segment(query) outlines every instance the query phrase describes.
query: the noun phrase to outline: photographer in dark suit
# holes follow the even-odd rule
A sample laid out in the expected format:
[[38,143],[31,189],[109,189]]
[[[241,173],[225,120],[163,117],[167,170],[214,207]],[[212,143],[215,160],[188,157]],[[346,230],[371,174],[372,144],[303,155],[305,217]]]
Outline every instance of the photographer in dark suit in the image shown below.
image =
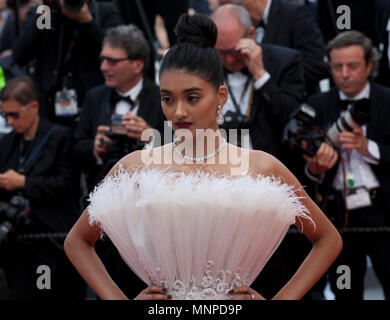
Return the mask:
[[[73,148],[74,156],[87,171],[88,190],[92,191],[94,187],[106,174],[117,161],[128,153],[141,148],[150,141],[142,141],[142,134],[144,130],[153,128],[162,133],[165,119],[160,106],[160,95],[158,87],[143,74],[148,64],[150,49],[141,31],[133,25],[121,26],[108,30],[103,42],[103,46],[100,57],[101,61],[101,68],[106,84],[92,89],[87,92],[80,117],[80,121],[76,129]],[[117,135],[112,129],[112,120],[119,118],[119,122],[115,127],[120,131]]]
[[[379,56],[370,39],[356,31],[349,31],[340,34],[328,44],[327,53],[336,88],[312,97],[307,101],[316,111],[316,123],[325,129],[332,128],[326,132],[334,147],[323,143],[313,158],[305,157],[308,164],[307,175],[320,184],[320,193],[323,199],[322,205],[324,211],[339,228],[350,227],[362,228],[367,227],[390,227],[390,200],[389,196],[390,184],[390,127],[387,122],[390,117],[390,90],[374,83],[370,79],[375,70]],[[375,272],[383,288],[386,300],[390,298],[390,258],[388,254],[390,243],[390,234],[386,232],[345,232],[343,236],[343,250],[328,273],[330,278],[332,288],[337,300],[362,300],[364,291],[364,279],[366,267],[366,256],[370,257]],[[350,288],[344,288],[338,284],[337,268],[342,265],[349,266],[351,274]]]
[[[39,106],[37,92],[33,83],[29,78],[17,78],[9,81],[1,92],[1,112],[14,130],[0,140],[0,199],[3,209],[0,213],[1,262],[11,295],[15,299],[80,299],[84,297],[85,286],[81,279],[66,258],[61,241],[48,237],[40,239],[21,239],[17,237],[22,234],[30,234],[60,232],[67,232],[78,218],[79,210],[77,202],[74,174],[70,160],[70,152],[71,134],[67,129],[54,125],[39,117]],[[40,266],[47,266],[50,272],[46,284],[50,287],[40,288],[38,279]]]
[[[29,11],[22,31],[13,47],[13,58],[15,63],[23,67],[36,58],[34,78],[41,94],[40,105],[40,115],[56,122],[69,124],[67,119],[75,117],[83,101],[86,91],[91,88],[103,83],[103,79],[99,69],[99,55],[105,30],[120,23],[119,13],[115,6],[109,3],[96,2],[96,0],[86,1],[77,13],[64,4],[64,0],[51,0],[43,3],[56,7],[51,9],[51,29],[38,29],[37,22],[39,16],[36,12],[38,6],[33,6]],[[64,95],[72,97],[62,104]],[[60,107],[70,103],[71,107],[67,108]]]
[[[142,137],[144,130],[153,128],[162,133],[165,119],[161,107],[159,88],[144,75],[149,61],[150,51],[148,44],[141,31],[135,25],[127,25],[109,29],[104,39],[101,54],[101,70],[105,79],[105,85],[99,86],[88,91],[83,106],[79,123],[74,136],[73,151],[74,157],[86,171],[88,191],[92,191],[94,188],[120,158],[137,149],[141,149],[148,143],[153,144],[149,137]],[[142,282],[133,274],[129,272],[127,267],[110,241],[108,239],[97,243],[98,251],[110,274],[129,297],[136,296],[143,287]],[[156,145],[161,144],[156,135]]]

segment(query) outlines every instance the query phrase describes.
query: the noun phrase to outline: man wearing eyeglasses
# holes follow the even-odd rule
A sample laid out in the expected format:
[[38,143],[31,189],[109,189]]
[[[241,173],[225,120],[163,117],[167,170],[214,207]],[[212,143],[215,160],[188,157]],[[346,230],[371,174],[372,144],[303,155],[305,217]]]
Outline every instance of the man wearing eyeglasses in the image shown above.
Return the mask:
[[[85,285],[69,263],[61,247],[60,239],[53,242],[49,237],[39,239],[29,238],[22,240],[21,235],[45,234],[69,231],[79,216],[76,191],[78,183],[75,183],[74,173],[70,159],[70,151],[71,135],[68,129],[50,123],[39,116],[38,96],[34,83],[28,78],[16,78],[7,82],[0,95],[1,104],[0,111],[13,130],[0,140],[0,236],[1,253],[0,265],[3,269],[12,299],[84,299]],[[40,289],[37,285],[39,267],[44,265],[50,269],[51,289]]]
[[[137,149],[142,149],[146,144],[151,143],[150,136],[142,136],[146,129],[155,129],[162,133],[165,119],[161,109],[160,94],[159,89],[156,84],[144,75],[149,61],[150,53],[150,48],[142,32],[135,25],[127,25],[109,29],[104,39],[100,57],[101,63],[100,67],[105,80],[105,85],[96,87],[88,91],[85,99],[80,117],[80,121],[76,129],[73,146],[74,157],[84,168],[86,175],[88,191],[92,191],[94,188],[120,158]],[[123,290],[130,296],[136,296],[138,290],[142,290],[143,284],[137,277],[129,275],[128,268],[121,259],[114,246],[108,240],[97,244],[97,251],[112,276]]]

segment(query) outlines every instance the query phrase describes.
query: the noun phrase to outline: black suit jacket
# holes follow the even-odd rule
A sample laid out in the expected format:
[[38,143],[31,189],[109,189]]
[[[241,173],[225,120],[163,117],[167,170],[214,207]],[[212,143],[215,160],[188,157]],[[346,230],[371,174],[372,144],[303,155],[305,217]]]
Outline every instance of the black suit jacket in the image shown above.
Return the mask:
[[305,87],[303,78],[302,59],[299,53],[295,50],[262,43],[263,61],[265,68],[272,77],[259,89],[254,91],[253,104],[250,114],[249,121],[250,126],[249,129],[253,148],[257,150],[262,150],[280,158],[282,149],[281,140],[283,127],[288,120],[290,115],[300,104],[304,98]]
[[[70,152],[71,134],[69,130],[57,125],[55,131],[51,133],[47,141],[33,161],[25,168],[26,184],[23,194],[29,200],[33,214],[51,230],[57,232],[62,232],[69,231],[77,219],[79,214],[78,202],[76,193],[78,182],[76,182],[72,164],[70,160]],[[0,171],[15,148],[19,148],[19,135],[12,131],[0,140]],[[41,118],[36,135],[33,140],[32,150],[37,146],[46,134],[54,125]],[[1,189],[0,194],[0,198],[4,200],[9,199],[11,193]]]
[[[78,102],[81,107],[86,90],[104,83],[103,77],[100,71],[99,57],[101,50],[104,32],[107,28],[116,26],[120,24],[119,13],[115,6],[109,3],[102,3],[98,2],[96,7],[92,5],[90,9],[94,19],[89,23],[80,25],[58,13],[56,15],[52,10],[52,30],[39,30],[36,23],[39,16],[36,12],[37,6],[30,8],[21,34],[13,45],[13,57],[15,63],[24,66],[34,59],[36,59],[34,78],[41,93],[40,114],[48,119],[54,119],[54,110],[48,104],[47,99],[55,84],[57,72],[63,73],[63,67],[58,72],[58,59],[61,54],[62,66],[68,51],[72,54],[68,64],[68,70],[72,75],[66,87],[76,89],[78,96]],[[60,29],[63,22],[64,28],[64,34],[63,51],[59,52]],[[70,50],[70,46],[72,41],[74,42]]]
[[329,76],[328,67],[323,61],[324,53],[324,43],[320,32],[309,8],[303,5],[299,5],[283,0],[272,0],[269,13],[268,21],[266,27],[265,35],[263,42],[296,49],[302,54],[305,80],[309,86],[315,84],[320,80]]
[[[103,125],[110,126],[113,107],[110,100],[113,89],[104,85],[93,88],[87,92],[80,117],[80,121],[75,131],[73,145],[73,153],[79,164],[88,171],[90,176],[88,180],[91,187],[100,181],[95,179],[99,176],[97,173],[100,169],[97,165],[95,156],[93,155],[94,139],[96,135],[98,126]],[[162,112],[159,88],[151,81],[144,77],[143,88],[140,97],[140,103],[137,115],[143,118],[152,128],[157,129],[161,134],[163,138],[163,133],[165,117]]]
[[[374,141],[378,144],[380,152],[380,160],[378,165],[370,165],[381,186],[380,189],[386,202],[387,209],[390,210],[390,198],[388,195],[390,188],[390,127],[388,124],[390,117],[390,89],[384,87],[371,82],[370,100],[372,104],[370,114],[372,118],[367,125],[367,138]],[[309,98],[308,102],[317,112],[316,120],[317,124],[321,125],[326,128],[340,117],[341,110],[338,104],[338,90],[335,88],[328,92],[319,94]],[[333,178],[337,164],[334,169],[327,173],[328,178]],[[325,179],[324,185],[331,185],[330,179]]]
[[390,87],[390,69],[388,52],[389,44],[389,34],[386,29],[388,21],[390,17],[390,5],[383,11],[383,13],[378,20],[377,30],[378,36],[382,45],[381,58],[379,65],[379,74],[376,80],[379,83],[388,87]]

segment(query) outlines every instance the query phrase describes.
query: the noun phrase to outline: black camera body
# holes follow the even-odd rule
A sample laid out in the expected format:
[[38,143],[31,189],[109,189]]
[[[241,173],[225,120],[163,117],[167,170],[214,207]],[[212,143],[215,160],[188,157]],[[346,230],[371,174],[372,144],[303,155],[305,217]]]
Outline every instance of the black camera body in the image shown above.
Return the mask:
[[[79,13],[82,7],[85,3],[89,4],[92,0],[64,0],[64,4],[68,11],[72,13]],[[60,1],[58,0],[43,0],[43,4],[48,6],[51,10],[60,10]]]
[[107,174],[109,171],[115,164],[117,162],[126,155],[134,151],[142,149],[144,145],[141,141],[127,136],[127,130],[122,124],[122,115],[116,114],[111,115],[111,125],[110,130],[104,134],[113,141],[108,145],[108,150],[106,160],[103,167],[103,173]]
[[242,129],[249,129],[249,122],[247,121],[247,117],[239,112],[227,111],[224,116],[224,121],[222,125],[219,125],[220,129],[226,130],[227,136],[226,138],[228,142],[232,143],[240,147],[242,143],[241,132]]
[[354,128],[357,128],[369,122],[371,118],[370,114],[371,104],[370,100],[365,98],[352,103],[351,107],[346,111],[344,115],[341,115],[329,129],[327,132],[328,137],[335,147],[340,147],[339,137],[341,132],[352,132]]
[[0,202],[0,244],[6,242],[9,238],[19,227],[24,226],[30,225],[32,224],[30,203],[28,199],[20,195],[14,195],[8,203],[4,202]]
[[[302,104],[298,109],[291,114],[290,119],[284,128],[282,138],[282,142],[290,147],[290,148],[299,150],[310,157],[313,157],[316,153],[321,145],[325,140],[324,134],[322,129],[313,125],[313,121],[316,117],[316,113],[313,108],[306,104]],[[303,148],[302,141],[306,141],[306,148]]]

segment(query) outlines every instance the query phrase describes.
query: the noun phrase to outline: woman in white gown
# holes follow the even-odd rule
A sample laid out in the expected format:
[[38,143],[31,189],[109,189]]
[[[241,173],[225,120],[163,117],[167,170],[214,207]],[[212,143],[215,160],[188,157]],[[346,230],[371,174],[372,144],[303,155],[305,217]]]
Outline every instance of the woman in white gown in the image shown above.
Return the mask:
[[221,121],[221,108],[227,100],[228,92],[224,85],[221,60],[214,47],[217,36],[216,26],[207,16],[197,15],[182,15],[176,29],[178,41],[166,55],[160,69],[160,84],[162,108],[176,135],[174,142],[160,147],[134,152],[122,158],[90,196],[91,203],[74,226],[65,241],[65,252],[80,274],[101,299],[127,299],[108,274],[94,250],[94,244],[104,232],[108,235],[128,265],[148,286],[135,299],[264,299],[250,285],[258,275],[283,238],[291,224],[295,224],[313,244],[311,252],[291,279],[274,298],[279,299],[300,299],[323,275],[341,250],[342,243],[338,232],[316,205],[312,202],[296,179],[277,159],[263,152],[239,148],[226,142],[218,128],[217,122]]

